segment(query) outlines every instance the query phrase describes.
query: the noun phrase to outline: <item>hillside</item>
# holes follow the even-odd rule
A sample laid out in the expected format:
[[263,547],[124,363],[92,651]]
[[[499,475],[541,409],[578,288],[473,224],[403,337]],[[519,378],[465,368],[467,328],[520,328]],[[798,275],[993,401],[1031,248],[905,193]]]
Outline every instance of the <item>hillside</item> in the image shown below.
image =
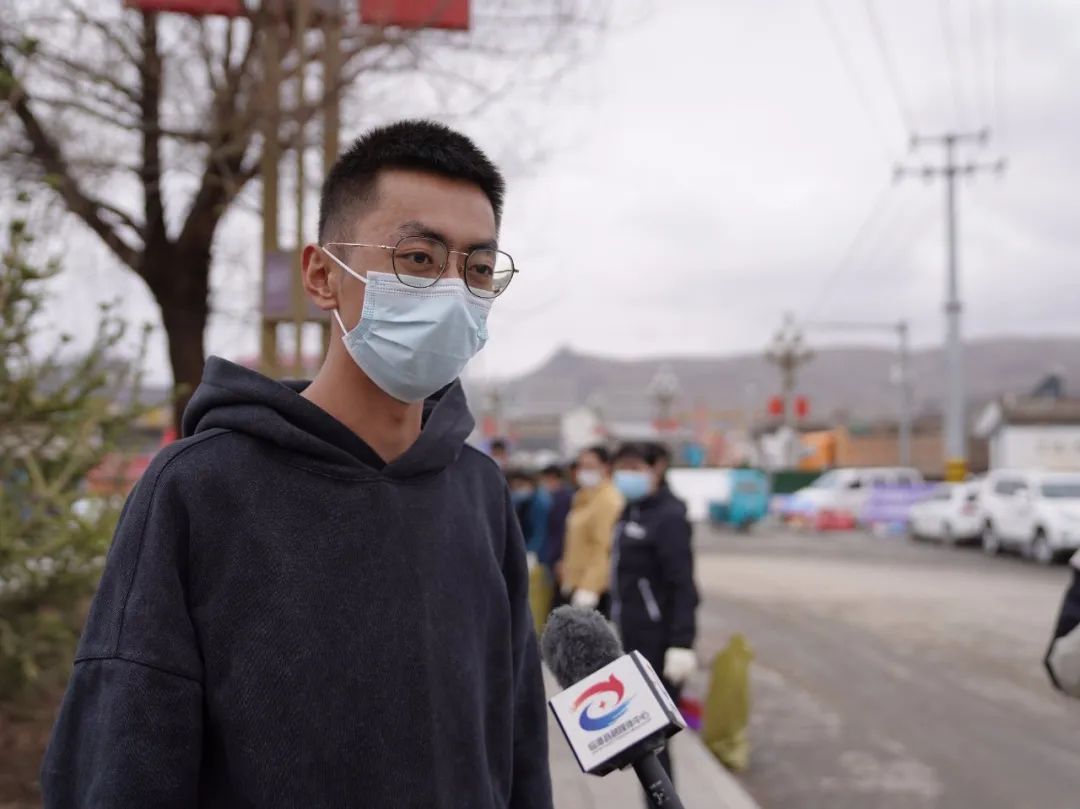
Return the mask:
[[[508,414],[552,414],[589,401],[600,405],[612,419],[639,419],[652,417],[655,407],[648,393],[649,383],[662,367],[675,373],[680,385],[679,410],[703,403],[714,409],[736,409],[752,404],[762,414],[769,396],[778,392],[778,372],[759,355],[659,358],[629,361],[586,355],[563,349],[531,374],[506,382],[502,388]],[[890,378],[896,354],[884,348],[822,348],[800,374],[800,392],[811,400],[812,416],[827,418],[843,410],[859,418],[887,417],[895,413],[897,395]],[[1060,371],[1074,394],[1080,391],[1080,338],[996,338],[969,342],[965,357],[970,403],[975,406],[1003,393],[1029,391],[1046,372]],[[939,413],[944,374],[942,353],[938,348],[913,352],[912,361],[916,413]]]

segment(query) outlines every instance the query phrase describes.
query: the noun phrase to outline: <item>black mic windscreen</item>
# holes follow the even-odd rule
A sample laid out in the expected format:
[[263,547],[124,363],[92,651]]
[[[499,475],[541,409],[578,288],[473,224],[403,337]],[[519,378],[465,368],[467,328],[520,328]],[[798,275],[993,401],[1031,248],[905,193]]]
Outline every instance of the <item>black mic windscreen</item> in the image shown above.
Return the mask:
[[580,681],[623,655],[623,650],[611,624],[596,610],[564,606],[552,611],[541,638],[541,649],[544,661],[562,688],[567,688]]

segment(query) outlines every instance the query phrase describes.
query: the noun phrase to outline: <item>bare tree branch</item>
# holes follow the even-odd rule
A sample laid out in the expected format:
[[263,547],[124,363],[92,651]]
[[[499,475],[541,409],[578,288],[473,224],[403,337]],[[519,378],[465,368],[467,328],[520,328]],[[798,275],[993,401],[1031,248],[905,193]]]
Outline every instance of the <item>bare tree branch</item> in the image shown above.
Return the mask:
[[142,127],[142,161],[140,176],[143,185],[145,226],[144,241],[148,246],[163,243],[166,237],[164,206],[161,186],[162,168],[161,163],[160,142],[157,132],[159,123],[162,80],[162,62],[158,51],[157,14],[143,12],[142,18],[143,23],[142,42],[142,57],[139,63],[140,89],[140,107]]
[[109,87],[134,108],[137,108],[139,100],[136,89],[125,84],[115,76],[107,72],[95,69],[82,61],[78,61],[68,56],[45,49],[40,49],[34,53],[34,60],[40,66],[51,64],[63,71],[51,74],[56,78],[62,78],[69,81],[73,78]]
[[122,263],[138,272],[140,253],[122,238],[111,226],[101,218],[99,205],[82,190],[69,168],[59,147],[46,131],[31,108],[30,99],[16,77],[5,55],[0,51],[0,72],[9,75],[10,81],[0,87],[0,98],[10,105],[21,123],[35,158],[47,173],[49,182],[64,200],[70,211],[78,217],[103,241]]
[[[130,40],[126,40],[118,34],[123,28],[124,24],[113,20],[108,22],[98,17],[94,17],[87,14],[84,5],[75,0],[63,0],[63,5],[76,19],[81,26],[95,30],[107,41],[115,46],[131,65],[137,65],[139,61],[139,53]],[[131,40],[135,40],[134,29],[128,29],[132,35]]]

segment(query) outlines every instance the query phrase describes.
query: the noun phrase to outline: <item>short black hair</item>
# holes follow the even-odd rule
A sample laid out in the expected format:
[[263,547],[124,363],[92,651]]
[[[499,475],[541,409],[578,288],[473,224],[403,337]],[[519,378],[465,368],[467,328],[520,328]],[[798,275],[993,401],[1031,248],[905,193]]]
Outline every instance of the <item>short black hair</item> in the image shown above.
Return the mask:
[[[671,453],[667,446],[659,442],[646,441],[642,442],[630,442],[622,444],[618,449],[614,457],[615,462],[628,459],[639,460],[651,467],[656,467],[662,460],[670,465],[671,459]],[[666,474],[662,476],[662,480],[666,480]]]
[[507,442],[503,439],[497,438],[490,441],[490,451],[494,452],[499,451],[506,452],[508,448]]
[[505,182],[499,170],[470,138],[437,122],[425,120],[406,120],[373,129],[358,138],[336,161],[325,178],[321,193],[318,235],[321,244],[345,236],[340,233],[345,217],[356,214],[359,207],[372,201],[379,173],[388,169],[413,169],[472,183],[479,187],[492,203],[497,227],[501,221]]
[[648,448],[646,444],[638,442],[629,442],[620,445],[614,455],[613,462],[618,462],[624,460],[634,460],[641,461],[650,465]]
[[543,468],[540,474],[544,477],[553,477],[563,479],[564,475],[563,469],[554,463]]
[[611,466],[611,454],[605,446],[601,445],[595,445],[584,449],[581,454],[594,454],[602,464],[606,466]]
[[672,460],[672,454],[667,445],[659,442],[652,441],[645,444],[646,452],[645,461],[654,467],[659,461],[664,461],[670,464]]
[[508,483],[521,482],[526,482],[535,486],[536,480],[534,475],[527,470],[520,468],[515,468],[506,473],[506,478]]

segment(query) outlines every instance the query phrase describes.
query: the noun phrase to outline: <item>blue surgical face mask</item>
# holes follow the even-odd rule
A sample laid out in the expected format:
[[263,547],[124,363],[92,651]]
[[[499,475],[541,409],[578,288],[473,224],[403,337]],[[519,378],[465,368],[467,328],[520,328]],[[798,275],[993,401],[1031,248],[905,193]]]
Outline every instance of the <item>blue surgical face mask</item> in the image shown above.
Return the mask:
[[361,318],[352,330],[347,329],[336,309],[334,315],[343,333],[343,342],[352,359],[378,387],[394,398],[404,402],[421,401],[455,380],[488,340],[486,322],[492,301],[474,296],[460,279],[441,279],[431,287],[415,288],[405,285],[392,273],[368,272],[366,279],[324,249],[345,271],[367,285]]
[[644,498],[652,492],[653,480],[651,473],[647,471],[635,470],[615,470],[613,477],[613,481],[616,487],[628,501],[636,501]]

